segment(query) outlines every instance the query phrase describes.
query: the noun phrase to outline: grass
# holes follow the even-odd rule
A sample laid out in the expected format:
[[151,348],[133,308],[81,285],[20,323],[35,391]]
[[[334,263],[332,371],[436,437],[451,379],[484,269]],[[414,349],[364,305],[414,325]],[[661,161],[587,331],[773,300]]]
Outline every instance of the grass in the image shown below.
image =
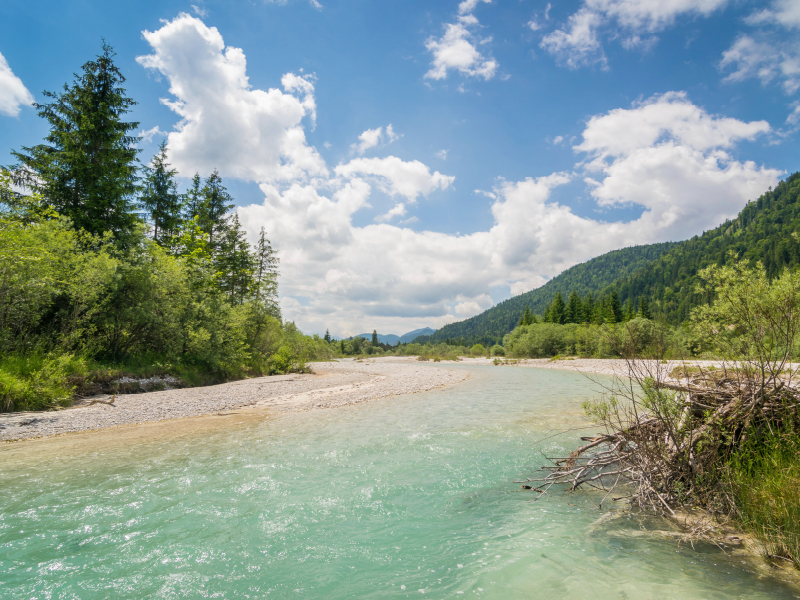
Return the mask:
[[731,463],[731,477],[738,514],[737,518],[743,529],[751,533],[757,540],[761,551],[767,556],[791,561],[800,569],[800,435],[793,433],[771,436],[737,454]]
[[34,353],[29,355],[9,355],[0,357],[0,412],[34,411],[49,410],[69,406],[76,396],[89,396],[100,393],[134,393],[156,389],[158,385],[143,388],[138,382],[120,383],[120,378],[139,379],[161,378],[168,376],[178,380],[177,387],[192,387],[210,385],[249,376],[257,376],[268,374],[264,368],[253,367],[245,372],[229,377],[220,376],[202,365],[169,363],[153,356],[138,356],[122,362],[102,362],[73,355],[56,356],[42,353]]

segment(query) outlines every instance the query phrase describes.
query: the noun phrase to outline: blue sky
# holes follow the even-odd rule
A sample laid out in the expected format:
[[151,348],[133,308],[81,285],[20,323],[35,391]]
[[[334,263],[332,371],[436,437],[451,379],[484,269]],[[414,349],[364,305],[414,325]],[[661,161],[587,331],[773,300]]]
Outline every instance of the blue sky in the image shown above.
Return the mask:
[[285,2],[35,3],[7,0],[0,7],[0,164],[11,164],[10,150],[40,142],[47,128],[29,104],[62,85],[99,50],[102,36],[115,48],[144,138],[140,145],[145,163],[166,137],[173,163],[184,177],[218,168],[237,201],[240,218],[252,237],[264,225],[282,258],[281,294],[284,315],[309,333],[402,332],[467,318],[510,296],[536,287],[569,266],[622,246],[688,238],[716,225],[797,167],[800,87],[800,1],[644,0],[397,2],[289,0]]

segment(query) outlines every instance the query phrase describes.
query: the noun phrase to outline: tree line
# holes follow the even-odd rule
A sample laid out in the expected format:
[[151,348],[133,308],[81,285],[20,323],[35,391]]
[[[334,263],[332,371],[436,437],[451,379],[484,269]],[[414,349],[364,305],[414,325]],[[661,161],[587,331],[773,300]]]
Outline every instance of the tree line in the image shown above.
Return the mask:
[[104,42],[100,55],[84,64],[72,81],[57,92],[44,92],[45,101],[34,106],[49,127],[42,143],[11,151],[17,163],[0,169],[0,410],[41,408],[69,402],[73,394],[88,391],[119,374],[148,375],[169,373],[180,377],[184,383],[205,383],[249,375],[303,370],[306,359],[331,355],[328,343],[302,335],[292,323],[283,323],[278,302],[278,257],[263,228],[254,246],[250,244],[234,210],[234,202],[218,172],[194,175],[186,193],[179,193],[176,171],[170,164],[165,142],[147,166],[139,162],[137,122],[127,119],[136,103],[126,94],[124,77],[114,62],[114,50]]

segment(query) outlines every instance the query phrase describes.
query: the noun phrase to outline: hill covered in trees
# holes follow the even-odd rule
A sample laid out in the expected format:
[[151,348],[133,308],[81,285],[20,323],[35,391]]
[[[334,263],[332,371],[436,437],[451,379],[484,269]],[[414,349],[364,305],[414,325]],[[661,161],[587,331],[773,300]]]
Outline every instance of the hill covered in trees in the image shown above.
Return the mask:
[[620,278],[631,275],[657,259],[677,245],[671,242],[631,247],[613,251],[572,267],[547,282],[544,286],[506,300],[478,315],[466,320],[446,325],[431,335],[415,340],[421,343],[451,340],[463,345],[502,343],[503,336],[513,330],[526,308],[541,316],[559,292],[565,299],[573,290],[583,297],[589,294],[597,295]]
[[[510,332],[526,316],[526,308],[532,311],[526,322],[534,321],[533,314],[547,322],[615,322],[645,311],[674,325],[685,321],[694,307],[707,303],[711,299],[699,291],[699,271],[708,266],[728,264],[732,255],[746,259],[752,267],[761,262],[769,279],[779,276],[785,267],[796,269],[800,262],[800,173],[795,173],[744,207],[737,217],[686,241],[633,247],[611,252],[566,270],[540,288],[509,299],[472,318],[445,326],[434,335],[417,341],[435,341],[452,340],[464,344],[500,342],[504,334]],[[573,304],[582,309],[568,309]]]
[[647,299],[654,317],[661,317],[674,325],[687,319],[692,308],[708,302],[708,298],[696,291],[700,282],[698,271],[712,264],[724,265],[731,260],[731,253],[747,260],[753,266],[760,261],[770,279],[777,278],[785,267],[796,269],[800,263],[800,172],[792,175],[754,201],[749,202],[735,219],[723,223],[717,227],[676,245],[657,259],[635,272],[621,277],[600,293],[605,296],[615,289],[621,303],[628,301],[634,306],[643,298]]

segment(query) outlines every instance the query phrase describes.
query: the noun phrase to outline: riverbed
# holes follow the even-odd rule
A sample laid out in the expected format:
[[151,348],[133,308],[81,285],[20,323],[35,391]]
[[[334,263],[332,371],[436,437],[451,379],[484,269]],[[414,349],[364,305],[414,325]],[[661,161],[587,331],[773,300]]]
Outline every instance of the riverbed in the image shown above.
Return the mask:
[[562,455],[575,447],[578,437],[595,431],[582,417],[581,401],[598,394],[597,382],[570,371],[436,364],[470,376],[458,384],[419,393],[383,397],[330,410],[295,412],[237,412],[0,445],[0,598],[406,598],[687,598],[796,598],[800,589],[770,574],[744,554],[711,546],[679,544],[680,533],[663,520],[638,516],[619,507],[597,508],[594,494],[551,494],[538,501],[512,481],[534,472],[547,455]]

